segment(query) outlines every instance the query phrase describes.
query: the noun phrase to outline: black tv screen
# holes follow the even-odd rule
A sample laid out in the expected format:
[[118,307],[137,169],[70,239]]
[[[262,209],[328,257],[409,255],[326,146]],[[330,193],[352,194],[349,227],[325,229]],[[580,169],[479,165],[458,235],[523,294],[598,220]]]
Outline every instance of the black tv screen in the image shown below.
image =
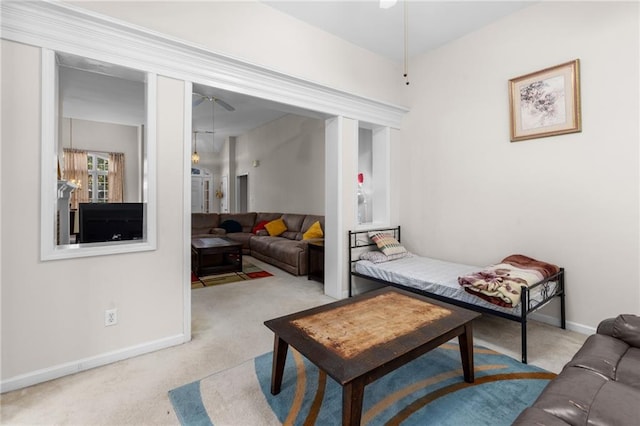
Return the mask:
[[80,225],[79,242],[84,243],[116,241],[143,239],[144,203],[79,203],[79,221]]

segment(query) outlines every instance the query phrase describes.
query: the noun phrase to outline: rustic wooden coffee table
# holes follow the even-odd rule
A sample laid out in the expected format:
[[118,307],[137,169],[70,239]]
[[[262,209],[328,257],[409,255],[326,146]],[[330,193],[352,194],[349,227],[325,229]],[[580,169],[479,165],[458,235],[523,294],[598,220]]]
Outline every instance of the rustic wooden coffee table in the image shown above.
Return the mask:
[[280,392],[288,346],[290,345],[343,386],[343,402],[342,425],[359,425],[365,386],[381,377],[455,337],[459,340],[464,380],[470,383],[474,381],[472,322],[479,314],[469,310],[429,299],[422,296],[391,287],[385,288],[268,321],[264,324],[275,333],[271,388],[271,393],[275,395]]
[[191,242],[192,260],[192,270],[198,277],[227,272],[242,272],[242,244],[226,238],[218,237],[212,237],[210,238],[193,238]]

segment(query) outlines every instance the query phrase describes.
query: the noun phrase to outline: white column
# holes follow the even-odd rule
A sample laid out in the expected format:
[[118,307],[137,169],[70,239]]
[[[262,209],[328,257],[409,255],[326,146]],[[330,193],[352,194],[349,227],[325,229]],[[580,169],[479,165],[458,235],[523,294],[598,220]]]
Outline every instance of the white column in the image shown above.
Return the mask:
[[356,200],[358,145],[358,121],[344,117],[335,117],[325,121],[325,168],[326,172],[325,189],[325,294],[338,299],[347,298],[349,268],[347,256],[347,232],[356,226],[356,216],[355,212]]

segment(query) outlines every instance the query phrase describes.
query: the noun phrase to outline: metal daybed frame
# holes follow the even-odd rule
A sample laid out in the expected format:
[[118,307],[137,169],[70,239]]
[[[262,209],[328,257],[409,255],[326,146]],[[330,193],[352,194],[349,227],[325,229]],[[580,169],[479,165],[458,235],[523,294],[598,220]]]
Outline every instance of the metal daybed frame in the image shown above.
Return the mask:
[[[492,315],[521,323],[521,354],[523,363],[527,364],[527,317],[538,309],[550,302],[555,297],[560,297],[560,312],[561,328],[566,329],[565,310],[564,267],[558,273],[531,286],[523,288],[521,296],[521,305],[520,314],[512,314],[469,303],[445,296],[372,277],[355,271],[355,263],[359,260],[359,256],[354,256],[354,251],[376,245],[368,237],[368,233],[372,231],[382,231],[390,234],[399,241],[401,241],[400,225],[396,227],[373,229],[358,231],[349,231],[348,235],[349,239],[349,297],[352,297],[352,277],[357,277],[400,288],[438,300],[485,314]],[[546,295],[541,302],[531,301],[529,294],[530,290],[547,282],[558,281],[554,293]],[[363,234],[367,238],[362,238]]]

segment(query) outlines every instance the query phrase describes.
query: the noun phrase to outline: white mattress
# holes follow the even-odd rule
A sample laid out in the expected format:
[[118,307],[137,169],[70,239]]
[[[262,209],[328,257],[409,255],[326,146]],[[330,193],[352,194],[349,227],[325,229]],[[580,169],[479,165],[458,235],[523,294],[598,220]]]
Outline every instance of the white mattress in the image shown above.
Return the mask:
[[[411,255],[400,259],[377,264],[364,260],[359,260],[355,265],[355,272],[389,282],[426,291],[475,305],[482,306],[489,309],[520,316],[522,302],[514,308],[502,307],[488,302],[481,298],[466,292],[458,283],[458,277],[479,271],[482,267],[453,263],[425,257]],[[557,283],[551,282],[536,287],[530,291],[531,306],[535,306],[536,302],[544,300],[545,295],[554,294]]]

